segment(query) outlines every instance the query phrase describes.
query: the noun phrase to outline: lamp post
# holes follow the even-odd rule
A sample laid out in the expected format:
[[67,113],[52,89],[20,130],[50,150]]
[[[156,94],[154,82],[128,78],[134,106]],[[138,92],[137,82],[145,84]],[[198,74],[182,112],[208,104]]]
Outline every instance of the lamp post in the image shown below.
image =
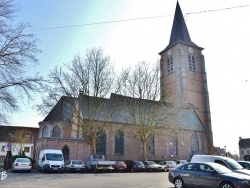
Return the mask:
[[226,145],[225,147],[224,145],[225,151],[225,156],[227,157]]

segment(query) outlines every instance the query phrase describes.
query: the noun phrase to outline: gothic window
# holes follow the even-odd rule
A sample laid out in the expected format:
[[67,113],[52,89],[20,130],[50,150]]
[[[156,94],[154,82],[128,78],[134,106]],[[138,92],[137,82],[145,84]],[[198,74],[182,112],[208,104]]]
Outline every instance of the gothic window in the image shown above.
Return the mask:
[[96,140],[96,153],[99,154],[105,155],[106,147],[106,136],[105,132],[99,132],[98,135],[100,135]]
[[150,155],[154,155],[154,137],[152,137],[148,140],[147,145],[147,154]]
[[124,154],[124,135],[123,131],[119,130],[120,131],[117,131],[115,138],[115,154]]
[[44,126],[42,130],[42,137],[49,137],[49,134],[48,136],[49,132],[49,128],[46,126]]
[[60,137],[60,128],[57,126],[55,126],[52,131],[52,137]]
[[198,151],[199,149],[199,144],[198,135],[195,133],[193,133],[191,137],[191,149],[194,153],[194,151]]
[[188,67],[189,71],[196,72],[196,66],[195,57],[192,55],[188,55]]
[[169,74],[173,72],[173,57],[171,56],[169,56],[167,60],[167,73]]

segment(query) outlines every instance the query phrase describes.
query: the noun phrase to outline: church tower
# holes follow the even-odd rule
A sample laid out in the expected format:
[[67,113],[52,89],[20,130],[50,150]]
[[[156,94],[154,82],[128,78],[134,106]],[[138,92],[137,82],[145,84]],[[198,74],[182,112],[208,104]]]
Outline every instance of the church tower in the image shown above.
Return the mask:
[[208,147],[212,148],[213,144],[212,139],[212,134],[210,112],[209,100],[205,67],[205,62],[202,53],[203,48],[195,44],[191,39],[178,1],[177,1],[175,13],[169,43],[165,49],[159,53],[161,57],[161,100],[174,103],[176,106],[194,109],[206,129]]

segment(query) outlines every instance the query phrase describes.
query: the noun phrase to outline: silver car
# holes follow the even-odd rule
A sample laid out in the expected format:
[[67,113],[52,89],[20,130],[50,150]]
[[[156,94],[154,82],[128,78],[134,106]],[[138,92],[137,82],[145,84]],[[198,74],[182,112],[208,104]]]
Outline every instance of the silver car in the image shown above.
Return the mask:
[[173,161],[162,161],[158,164],[164,166],[166,172],[167,171],[168,173],[169,169],[171,169],[176,167],[176,163]]
[[32,164],[29,158],[16,158],[12,165],[11,171],[13,172],[20,171],[24,171],[31,172],[32,166]]
[[71,160],[65,163],[65,171],[68,172],[84,172],[86,171],[86,167],[82,160]]

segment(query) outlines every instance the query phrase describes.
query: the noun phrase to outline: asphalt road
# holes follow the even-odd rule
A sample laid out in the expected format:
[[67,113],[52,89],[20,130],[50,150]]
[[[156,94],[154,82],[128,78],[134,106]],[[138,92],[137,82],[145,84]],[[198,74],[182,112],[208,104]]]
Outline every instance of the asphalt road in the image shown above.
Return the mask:
[[43,173],[39,172],[23,173],[18,173],[6,172],[6,177],[0,181],[0,188],[45,188],[65,188],[100,188],[174,188],[173,184],[170,184],[168,180],[168,172],[156,172],[148,173],[150,172],[136,173],[81,173],[66,173],[62,174],[58,173]]

